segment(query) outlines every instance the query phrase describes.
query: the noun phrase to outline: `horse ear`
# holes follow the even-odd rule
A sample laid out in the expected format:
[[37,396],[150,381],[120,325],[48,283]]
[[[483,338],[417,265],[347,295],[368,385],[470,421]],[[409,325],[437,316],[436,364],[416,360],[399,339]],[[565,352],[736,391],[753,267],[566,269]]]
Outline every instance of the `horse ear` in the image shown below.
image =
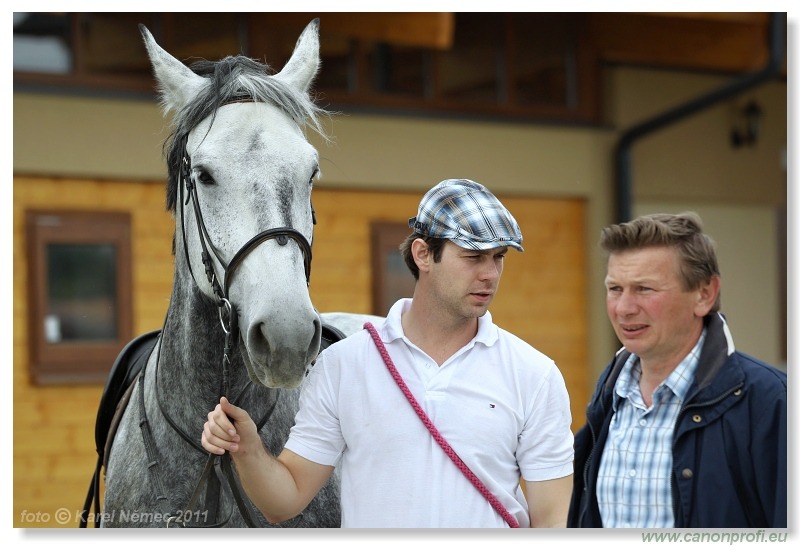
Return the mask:
[[150,32],[145,26],[140,24],[139,29],[142,35],[154,72],[157,82],[162,104],[166,111],[176,111],[185,105],[198,94],[201,89],[207,84],[207,80],[191,71],[188,67],[168,53],[158,45]]
[[281,80],[301,91],[306,92],[315,78],[320,65],[319,50],[319,19],[317,18],[310,22],[299,37],[292,54],[289,60],[280,72],[274,75],[274,78]]

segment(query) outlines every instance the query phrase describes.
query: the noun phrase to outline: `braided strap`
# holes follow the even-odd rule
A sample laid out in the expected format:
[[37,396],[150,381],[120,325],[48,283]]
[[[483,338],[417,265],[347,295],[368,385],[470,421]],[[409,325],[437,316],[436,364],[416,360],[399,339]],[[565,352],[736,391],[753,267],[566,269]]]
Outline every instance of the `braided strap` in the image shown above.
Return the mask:
[[487,500],[491,505],[503,518],[511,528],[519,528],[519,524],[516,519],[476,476],[462,460],[440,433],[415,398],[394,365],[390,356],[372,323],[368,322],[364,324],[364,328],[368,330],[380,353],[388,370],[420,419],[434,439],[460,470]]

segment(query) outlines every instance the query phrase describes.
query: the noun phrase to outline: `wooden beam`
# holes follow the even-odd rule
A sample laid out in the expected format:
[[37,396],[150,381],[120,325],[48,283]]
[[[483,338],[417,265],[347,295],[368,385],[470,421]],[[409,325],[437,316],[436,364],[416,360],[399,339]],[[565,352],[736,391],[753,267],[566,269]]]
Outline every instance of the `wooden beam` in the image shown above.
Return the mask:
[[594,13],[590,15],[588,23],[590,36],[605,61],[649,66],[739,73],[755,70],[762,67],[768,59],[768,18],[740,13],[740,17],[698,14]]
[[451,48],[454,31],[454,15],[450,13],[433,12],[417,13],[399,13],[377,12],[375,13],[322,13],[318,15],[309,13],[253,13],[248,15],[255,27],[268,34],[273,29],[287,26],[301,29],[317,15],[320,19],[321,24],[320,32],[323,37],[346,37],[352,39],[401,45],[440,49]]
[[710,21],[731,22],[735,22],[759,25],[768,25],[770,14],[765,12],[653,12],[648,15],[668,17],[669,18],[681,18]]

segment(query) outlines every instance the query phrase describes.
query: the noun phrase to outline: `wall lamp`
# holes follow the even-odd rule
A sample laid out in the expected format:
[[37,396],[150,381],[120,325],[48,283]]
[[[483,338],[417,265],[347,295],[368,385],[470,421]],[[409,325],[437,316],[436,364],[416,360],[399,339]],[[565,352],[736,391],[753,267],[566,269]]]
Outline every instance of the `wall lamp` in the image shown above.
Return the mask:
[[759,136],[761,123],[763,116],[763,111],[756,101],[752,100],[737,110],[734,116],[733,127],[731,131],[731,143],[734,148],[749,146],[753,146],[756,142]]

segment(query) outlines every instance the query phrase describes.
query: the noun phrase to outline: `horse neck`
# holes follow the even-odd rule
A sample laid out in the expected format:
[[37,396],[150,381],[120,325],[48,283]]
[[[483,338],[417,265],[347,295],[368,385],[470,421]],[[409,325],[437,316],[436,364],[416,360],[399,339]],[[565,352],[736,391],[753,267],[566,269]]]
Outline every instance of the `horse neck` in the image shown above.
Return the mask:
[[[171,300],[163,332],[158,369],[158,385],[162,400],[179,398],[188,416],[195,416],[199,410],[202,417],[217,403],[223,388],[223,357],[225,342],[225,333],[220,322],[219,312],[215,304],[200,292],[188,272],[181,276],[176,268]],[[249,380],[237,346],[230,358],[229,372],[229,388],[234,394],[242,389]]]

